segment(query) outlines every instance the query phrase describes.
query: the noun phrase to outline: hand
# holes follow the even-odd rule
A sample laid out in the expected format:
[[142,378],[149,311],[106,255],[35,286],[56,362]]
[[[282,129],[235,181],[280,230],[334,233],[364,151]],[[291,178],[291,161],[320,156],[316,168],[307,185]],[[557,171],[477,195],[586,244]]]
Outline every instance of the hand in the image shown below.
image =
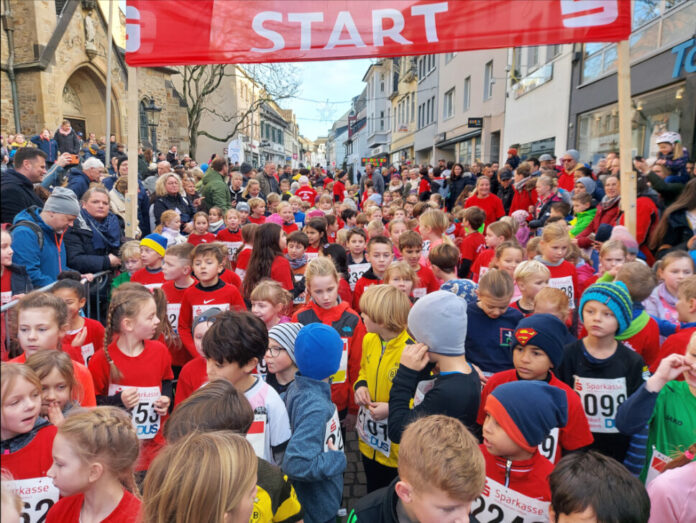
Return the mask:
[[94,279],[94,275],[91,273],[84,273],[86,274],[81,274],[82,279],[86,280],[88,282],[92,282]]
[[137,405],[139,400],[139,396],[138,391],[136,387],[125,387],[121,393],[121,400],[124,405],[127,409],[131,409]]
[[193,223],[191,222],[189,222],[184,225],[184,232],[188,234],[190,234],[193,230]]
[[71,162],[70,154],[68,153],[63,153],[56,159],[55,163],[59,165],[61,167],[65,167],[65,166],[70,164]]
[[483,385],[484,387],[488,380],[488,378],[478,366],[473,364],[470,364],[472,367],[477,373],[481,382],[482,387]]
[[329,450],[335,451],[338,450],[334,444],[332,439],[329,439],[327,442],[327,446]]
[[664,159],[659,159],[654,163],[661,165],[662,165],[666,164],[666,160]]
[[689,363],[683,355],[677,354],[671,354],[662,360],[656,370],[654,375],[649,378],[646,383],[646,389],[650,392],[659,392],[667,382],[674,380],[684,372],[691,369],[696,370],[696,363]]
[[154,402],[154,409],[157,414],[161,416],[165,416],[167,414],[171,399],[167,396],[160,396],[160,398]]
[[56,400],[49,405],[48,410],[47,416],[50,423],[55,426],[58,427],[64,422],[64,417],[59,404]]
[[622,264],[617,264],[608,271],[607,272],[612,275],[613,278],[615,279],[618,273],[622,266]]
[[369,405],[368,408],[373,419],[377,421],[383,420],[388,417],[389,409],[388,403],[384,402],[374,402]]
[[200,208],[202,200],[202,198],[201,197],[194,199],[193,202],[192,201],[193,205],[196,209]]
[[71,346],[76,347],[81,347],[83,344],[86,338],[87,334],[87,329],[85,325],[77,334],[73,339],[71,343]]
[[108,255],[111,268],[112,267],[120,266],[121,262],[120,258],[112,254]]
[[416,344],[406,345],[403,350],[400,362],[405,367],[415,371],[419,371],[423,370],[429,361],[427,344],[417,343]]
[[368,406],[371,402],[371,400],[367,386],[362,386],[355,390],[354,397],[355,403],[362,406]]

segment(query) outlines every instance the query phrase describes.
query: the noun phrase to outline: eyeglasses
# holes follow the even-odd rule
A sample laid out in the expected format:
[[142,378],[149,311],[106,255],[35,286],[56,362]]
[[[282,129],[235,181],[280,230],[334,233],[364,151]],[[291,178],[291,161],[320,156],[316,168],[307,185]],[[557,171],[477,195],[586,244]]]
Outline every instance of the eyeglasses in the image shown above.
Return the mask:
[[268,354],[269,352],[272,357],[278,357],[283,349],[282,348],[274,347],[268,347],[267,350]]

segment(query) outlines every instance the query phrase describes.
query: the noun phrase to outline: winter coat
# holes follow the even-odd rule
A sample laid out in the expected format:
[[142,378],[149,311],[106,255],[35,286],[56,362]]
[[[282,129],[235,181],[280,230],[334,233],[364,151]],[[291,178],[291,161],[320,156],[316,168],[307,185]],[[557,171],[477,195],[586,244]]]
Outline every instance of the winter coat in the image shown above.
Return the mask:
[[279,184],[274,176],[267,176],[265,172],[260,172],[254,177],[260,184],[261,191],[264,195],[268,195],[272,192],[277,194],[280,192],[279,188]]
[[514,190],[514,195],[510,206],[509,215],[510,215],[517,210],[523,210],[529,213],[529,206],[535,206],[538,198],[534,184],[531,185],[531,190],[528,190],[530,178],[527,178],[521,189],[518,190],[515,186],[517,184],[513,184]]
[[68,175],[68,179],[67,188],[74,192],[78,200],[80,200],[84,194],[89,188],[91,181],[83,171],[76,167],[71,169]]
[[37,207],[31,207],[18,213],[14,220],[14,224],[24,220],[36,223],[42,231],[43,244],[40,249],[40,242],[36,232],[26,225],[20,225],[12,231],[12,247],[14,252],[13,259],[18,265],[24,265],[34,287],[42,287],[56,281],[59,273],[66,270],[70,270],[67,263],[66,247],[62,237],[56,234],[54,230],[43,221],[40,216],[41,209]]
[[695,234],[686,216],[687,209],[680,209],[671,213],[668,218],[668,227],[664,237],[660,239],[661,243],[660,246],[664,246],[668,249],[676,249],[687,250],[687,244],[689,239]]
[[666,155],[658,154],[658,160],[665,160],[664,166],[670,171],[670,175],[665,178],[668,183],[679,183],[677,182],[686,183],[689,181],[689,176],[686,169],[686,165],[689,160],[689,154],[687,149],[683,147],[683,152],[681,157],[676,159],[673,158],[673,152]]
[[463,174],[458,177],[451,177],[446,182],[446,186],[448,190],[448,194],[445,201],[447,209],[451,211],[454,207],[456,201],[459,196],[467,185],[474,185],[475,181],[468,173],[465,175]]
[[588,248],[592,246],[592,241],[590,238],[590,234],[597,232],[599,225],[606,223],[611,225],[615,225],[620,212],[620,198],[618,198],[609,208],[604,208],[601,203],[597,207],[597,212],[592,221],[582,232],[577,235],[578,245],[581,248]]
[[174,210],[179,212],[182,226],[187,223],[191,222],[195,213],[195,209],[180,194],[172,195],[167,194],[166,196],[160,196],[156,197],[153,203],[154,206],[153,211],[155,219],[155,223],[159,226],[161,214],[167,210]]
[[68,153],[78,155],[81,147],[81,141],[75,130],[73,128],[68,135],[61,134],[60,129],[54,133],[54,139],[57,143],[60,153]]
[[511,205],[515,195],[515,191],[514,187],[511,183],[506,189],[500,184],[497,195],[502,202],[506,215],[509,215]]
[[46,162],[55,162],[57,158],[58,149],[58,145],[55,139],[50,138],[49,140],[44,139],[39,135],[35,135],[30,138],[30,141],[34,144],[47,155]]
[[[110,207],[110,211],[114,214],[118,216],[123,222],[125,224],[126,219],[125,196],[120,193],[114,188],[109,191]],[[136,239],[141,237],[141,232],[139,228],[140,227],[136,227],[135,235]]]
[[[384,193],[385,187],[384,178],[380,175],[374,172],[371,179],[373,182],[373,188],[375,193],[382,194]],[[368,178],[367,174],[363,174],[360,180],[360,194],[362,195],[365,191],[365,183]]]
[[204,199],[205,207],[209,210],[215,206],[220,207],[224,213],[231,207],[231,198],[228,186],[225,182],[222,174],[210,168],[203,177],[202,182],[202,186],[200,192]]
[[8,168],[6,172],[2,174],[0,185],[3,189],[0,192],[0,214],[2,223],[12,223],[16,215],[32,206],[43,207],[44,202],[34,191],[33,183],[25,176],[12,168]]
[[13,296],[19,294],[25,294],[33,290],[33,286],[27,272],[26,267],[19,265],[13,263],[9,266],[5,268],[11,272],[11,291]]
[[529,223],[530,228],[538,228],[543,227],[547,219],[549,218],[552,204],[563,200],[559,193],[555,193],[546,201],[538,211],[534,220]]
[[108,254],[118,255],[122,238],[121,225],[117,216],[110,212],[101,224],[107,234],[95,232],[96,227],[94,218],[83,216],[88,213],[83,210],[81,215],[77,218],[74,224],[65,234],[65,246],[67,254],[67,260],[69,265],[82,273],[94,273],[105,270],[109,270],[111,266]]

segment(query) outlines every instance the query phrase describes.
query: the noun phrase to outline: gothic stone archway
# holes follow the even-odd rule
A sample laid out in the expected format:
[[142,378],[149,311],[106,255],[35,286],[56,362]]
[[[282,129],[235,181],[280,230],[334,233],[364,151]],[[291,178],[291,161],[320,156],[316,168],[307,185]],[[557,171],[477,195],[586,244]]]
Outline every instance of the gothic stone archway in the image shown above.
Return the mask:
[[[76,122],[76,130],[84,126],[84,137],[87,138],[88,134],[93,132],[97,137],[106,136],[106,109],[105,84],[100,75],[89,66],[81,66],[67,80],[62,93],[62,114],[63,118]],[[120,119],[117,101],[112,94],[112,111],[111,134],[120,135]]]

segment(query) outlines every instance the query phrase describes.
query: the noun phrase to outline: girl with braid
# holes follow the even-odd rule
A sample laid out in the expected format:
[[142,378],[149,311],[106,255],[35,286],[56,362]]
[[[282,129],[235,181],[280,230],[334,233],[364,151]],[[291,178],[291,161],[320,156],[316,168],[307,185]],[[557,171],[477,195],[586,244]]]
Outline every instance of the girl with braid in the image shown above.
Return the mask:
[[129,523],[137,520],[140,504],[133,472],[139,449],[138,436],[129,416],[120,409],[112,407],[97,407],[97,408],[68,416],[59,429],[53,443],[53,464],[47,473],[63,497],[48,512],[45,522],[76,523],[83,521],[108,521],[114,523]]
[[160,434],[163,422],[162,418],[167,415],[172,396],[172,382],[171,355],[164,344],[152,339],[156,334],[161,321],[157,314],[156,302],[151,293],[141,285],[124,285],[113,293],[109,308],[106,323],[104,349],[96,352],[89,364],[94,380],[98,404],[119,406],[130,411],[133,423],[136,427],[138,439],[143,440],[141,457],[136,467],[136,471],[145,471],[164,442]]

